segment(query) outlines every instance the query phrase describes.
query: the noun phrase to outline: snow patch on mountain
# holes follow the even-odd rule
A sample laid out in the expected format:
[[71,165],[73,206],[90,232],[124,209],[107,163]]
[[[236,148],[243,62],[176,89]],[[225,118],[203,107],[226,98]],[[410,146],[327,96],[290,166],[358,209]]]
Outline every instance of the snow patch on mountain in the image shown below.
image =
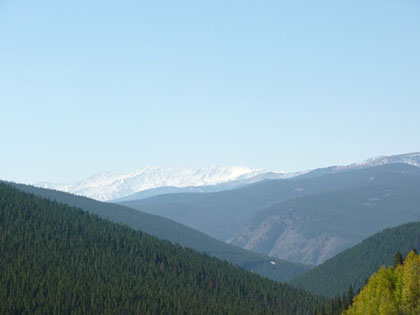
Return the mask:
[[388,156],[382,156],[366,160],[360,164],[371,166],[375,166],[387,164],[393,164],[397,163],[406,164],[418,167],[420,167],[420,152],[415,152],[417,153],[410,153],[398,155]]
[[368,159],[360,163],[355,163],[350,165],[342,166],[338,166],[334,168],[334,171],[342,171],[354,169],[358,169],[377,166],[389,164],[406,164],[417,167],[420,167],[420,152],[410,153],[397,155],[387,156],[381,156],[373,158]]

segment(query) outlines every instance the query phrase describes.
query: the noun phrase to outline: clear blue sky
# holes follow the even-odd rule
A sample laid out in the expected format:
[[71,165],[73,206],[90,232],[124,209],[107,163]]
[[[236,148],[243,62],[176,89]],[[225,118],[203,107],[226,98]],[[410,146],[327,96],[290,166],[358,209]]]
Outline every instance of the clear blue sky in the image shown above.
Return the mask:
[[24,182],[50,181],[63,182],[81,179],[99,171],[128,172],[146,165],[199,167],[211,164],[228,165],[240,164],[276,170],[293,171],[358,161],[374,156],[420,151],[420,4],[419,0],[275,1],[24,1],[0,0],[0,178]]

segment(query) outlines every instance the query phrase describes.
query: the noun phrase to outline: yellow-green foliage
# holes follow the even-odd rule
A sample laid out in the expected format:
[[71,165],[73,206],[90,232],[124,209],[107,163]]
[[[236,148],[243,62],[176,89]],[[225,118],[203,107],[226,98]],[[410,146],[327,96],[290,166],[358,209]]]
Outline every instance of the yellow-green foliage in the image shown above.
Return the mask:
[[420,256],[413,252],[410,252],[403,264],[396,267],[382,268],[370,278],[367,284],[359,294],[355,298],[353,304],[348,310],[343,312],[343,315],[358,315],[381,314],[388,315],[416,315],[420,314]]

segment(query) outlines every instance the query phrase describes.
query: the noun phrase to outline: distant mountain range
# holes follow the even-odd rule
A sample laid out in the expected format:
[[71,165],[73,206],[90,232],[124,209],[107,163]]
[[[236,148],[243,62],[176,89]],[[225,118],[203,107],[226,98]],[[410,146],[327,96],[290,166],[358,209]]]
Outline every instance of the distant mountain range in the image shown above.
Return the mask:
[[[144,195],[146,198],[154,195],[173,191],[180,192],[180,188],[184,188],[187,191],[201,192],[216,191],[233,188],[266,179],[281,178],[285,178],[297,175],[252,168],[244,166],[234,166],[230,167],[218,166],[211,166],[203,168],[179,168],[149,166],[130,173],[121,175],[106,172],[100,173],[78,182],[69,184],[60,184],[45,182],[37,183],[36,186],[43,188],[58,190],[84,196],[103,201],[122,198],[136,193],[148,190]],[[155,189],[163,187],[162,189]]]
[[188,193],[168,194],[145,199],[126,201],[124,205],[152,214],[160,215],[184,224],[221,240],[228,241],[243,248],[286,260],[309,264],[319,264],[341,251],[352,246],[358,242],[381,229],[412,221],[420,220],[420,167],[404,164],[387,164],[381,163],[377,166],[350,168],[326,172],[318,170],[286,180],[268,180],[231,190],[209,193]]
[[202,168],[179,168],[148,166],[127,174],[116,174],[108,172],[103,172],[74,183],[57,183],[43,182],[34,184],[39,187],[58,190],[84,196],[103,201],[113,200],[118,202],[142,199],[164,194],[202,192],[214,192],[237,188],[249,184],[269,179],[285,179],[300,176],[315,176],[331,174],[351,170],[387,164],[401,163],[420,167],[420,153],[409,153],[400,155],[379,157],[367,160],[361,163],[357,163],[345,166],[334,166],[307,171],[288,173],[252,168],[245,166],[210,166]]
[[334,166],[305,172],[289,174],[272,172],[240,166],[232,167],[210,167],[202,169],[183,169],[150,167],[125,175],[102,174],[75,184],[55,188],[81,195],[90,195],[98,199],[114,199],[123,195],[117,202],[144,212],[162,216],[183,224],[223,241],[227,241],[243,248],[273,257],[310,265],[319,264],[381,229],[420,219],[420,210],[417,206],[420,202],[420,152],[393,156],[380,157],[345,166]]
[[[266,172],[249,178],[243,179],[234,180],[214,185],[186,186],[186,187],[166,186],[143,190],[133,194],[124,197],[111,200],[109,201],[119,203],[121,202],[132,201],[149,198],[155,196],[167,194],[188,193],[206,193],[217,192],[234,189],[262,181],[266,180],[275,179],[283,179],[290,178],[297,175],[294,173],[284,173],[270,172]],[[303,174],[303,172],[299,174]]]

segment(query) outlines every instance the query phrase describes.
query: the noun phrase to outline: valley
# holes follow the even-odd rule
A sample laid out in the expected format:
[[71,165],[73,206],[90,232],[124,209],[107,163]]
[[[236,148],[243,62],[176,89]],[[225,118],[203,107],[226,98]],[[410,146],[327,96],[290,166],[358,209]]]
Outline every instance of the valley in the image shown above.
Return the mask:
[[[382,266],[392,266],[396,252],[406,256],[410,250],[420,248],[420,217],[420,169],[416,163],[419,153],[399,157],[384,158],[363,166],[319,169],[288,178],[261,180],[253,183],[218,191],[206,192],[206,185],[199,193],[200,185],[189,192],[173,190],[147,198],[141,192],[112,203],[100,201],[60,191],[7,182],[0,183],[2,222],[14,226],[11,209],[26,211],[23,215],[31,219],[37,209],[52,208],[43,214],[46,230],[65,220],[75,220],[81,214],[90,221],[101,220],[86,229],[94,230],[96,225],[108,225],[111,230],[123,229],[125,233],[141,233],[136,236],[156,243],[157,248],[168,248],[168,256],[150,252],[158,260],[157,269],[161,268],[174,259],[169,252],[179,252],[180,257],[194,257],[208,264],[222,264],[205,277],[210,289],[213,285],[225,287],[234,280],[216,276],[224,268],[236,268],[237,272],[248,272],[246,286],[253,281],[262,281],[254,290],[252,296],[263,294],[268,300],[249,300],[244,305],[254,312],[270,312],[274,301],[277,314],[315,314],[337,314],[352,304],[347,300],[333,300],[347,292],[349,287],[360,291],[367,278]],[[185,298],[178,301],[165,293],[165,300],[179,309],[224,309],[228,304],[238,311],[235,302],[224,300],[232,293],[224,292],[222,300],[215,296],[213,304],[185,304]],[[20,250],[16,251],[6,242],[13,233],[20,234],[2,226],[3,251],[9,256],[7,261],[21,268],[27,268],[15,259]],[[29,309],[3,291],[7,310]],[[165,308],[158,302],[139,304],[126,302],[127,308],[134,307],[144,309]],[[102,302],[87,303],[86,296],[80,296],[83,309],[91,311],[104,306]],[[84,230],[79,224],[69,222],[69,226],[76,224],[80,232],[72,232],[61,241],[71,243],[70,234],[80,238]],[[111,283],[118,288],[116,280],[96,278],[95,283],[104,288]],[[45,309],[57,308],[44,296],[38,295],[37,300],[45,302]],[[34,255],[32,265],[49,264],[44,258]],[[54,219],[74,210],[73,219]],[[184,277],[185,262],[183,267],[169,272],[178,272],[177,278]],[[37,287],[41,284],[29,276],[27,285]],[[113,294],[111,289],[106,289],[104,298],[111,302]],[[162,280],[150,285],[153,293],[153,287],[170,277],[164,274]],[[61,253],[66,258],[70,253],[54,244]],[[128,253],[120,252],[118,260],[126,260]],[[31,229],[32,220],[20,222]],[[156,188],[154,193],[165,192],[169,188]],[[138,292],[133,285],[130,294],[147,294]],[[281,290],[272,297],[268,298],[272,290]],[[270,293],[263,291],[264,285],[269,285]],[[149,278],[146,268],[139,272]],[[57,277],[53,270],[47,277]],[[131,260],[140,259],[135,252]],[[332,312],[322,313],[327,306]],[[64,237],[60,231],[54,238]],[[176,290],[181,297],[187,293]],[[18,290],[15,283],[7,282],[13,287]],[[89,269],[88,273],[94,275],[96,271]],[[64,301],[60,309],[68,307]],[[94,243],[85,243],[89,249]],[[187,286],[202,285],[198,282]],[[127,273],[126,281],[132,281]],[[25,262],[30,259],[23,254]],[[118,232],[109,232],[111,237]],[[160,297],[157,290],[153,295]],[[76,296],[82,292],[73,291]]]

